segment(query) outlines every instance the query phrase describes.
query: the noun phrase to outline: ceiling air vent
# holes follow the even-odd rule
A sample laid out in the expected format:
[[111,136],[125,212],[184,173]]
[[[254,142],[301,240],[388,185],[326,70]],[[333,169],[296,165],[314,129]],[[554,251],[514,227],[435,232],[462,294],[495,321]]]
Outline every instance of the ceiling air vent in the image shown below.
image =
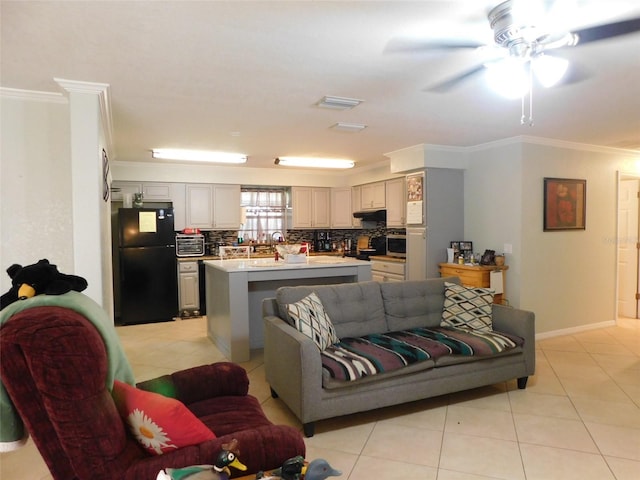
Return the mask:
[[347,123],[339,122],[329,127],[334,130],[343,132],[347,132],[354,133],[359,132],[363,130],[368,126],[361,124]]
[[316,104],[320,107],[327,108],[338,109],[342,110],[351,109],[359,105],[363,100],[342,97],[332,96],[325,96]]

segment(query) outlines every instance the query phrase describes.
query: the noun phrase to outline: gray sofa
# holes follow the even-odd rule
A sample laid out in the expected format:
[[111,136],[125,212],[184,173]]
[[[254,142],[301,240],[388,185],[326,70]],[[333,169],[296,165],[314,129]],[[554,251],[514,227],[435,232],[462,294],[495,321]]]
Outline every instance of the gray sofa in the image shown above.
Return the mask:
[[423,327],[440,327],[444,301],[445,281],[459,284],[459,279],[453,277],[401,282],[367,282],[333,285],[282,287],[276,292],[276,297],[263,300],[263,312],[265,332],[264,353],[266,377],[274,397],[279,397],[302,422],[306,437],[313,436],[316,421],[516,379],[519,388],[525,388],[528,377],[535,372],[535,348],[534,313],[499,305],[493,305],[492,312],[493,329],[504,334],[518,337],[524,341],[507,351],[488,355],[445,355],[404,366],[397,370],[369,375],[354,381],[339,381],[329,377],[323,367],[320,350],[311,339],[298,331],[289,322],[286,305],[297,302],[313,292],[317,294],[340,339],[365,335]]

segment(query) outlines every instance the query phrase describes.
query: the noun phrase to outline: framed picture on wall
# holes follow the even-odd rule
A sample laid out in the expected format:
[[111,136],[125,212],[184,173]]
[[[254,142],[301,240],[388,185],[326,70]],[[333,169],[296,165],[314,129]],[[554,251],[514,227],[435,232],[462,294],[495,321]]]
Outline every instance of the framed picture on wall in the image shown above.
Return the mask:
[[586,226],[586,180],[578,179],[550,178],[544,178],[544,198],[543,213],[544,223],[543,227],[544,231],[581,230],[585,230]]

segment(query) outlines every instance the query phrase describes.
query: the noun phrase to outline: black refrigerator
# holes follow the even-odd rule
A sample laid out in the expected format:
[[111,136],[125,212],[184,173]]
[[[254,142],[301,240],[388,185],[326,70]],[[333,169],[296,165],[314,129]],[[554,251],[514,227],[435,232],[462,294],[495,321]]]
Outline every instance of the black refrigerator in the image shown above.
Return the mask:
[[177,279],[173,208],[120,208],[118,212],[120,315],[120,324],[135,324],[170,321],[178,314]]

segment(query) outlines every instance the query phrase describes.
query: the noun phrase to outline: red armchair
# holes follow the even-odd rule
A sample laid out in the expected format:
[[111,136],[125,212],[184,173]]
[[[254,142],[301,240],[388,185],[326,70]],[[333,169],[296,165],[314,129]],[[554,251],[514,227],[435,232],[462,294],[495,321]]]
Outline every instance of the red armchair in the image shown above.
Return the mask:
[[105,385],[107,358],[103,340],[93,325],[80,314],[64,307],[32,307],[15,315],[0,328],[0,373],[5,387],[33,440],[56,480],[154,480],[162,468],[212,463],[223,444],[236,437],[240,448],[240,459],[249,469],[245,472],[233,472],[237,476],[277,467],[287,459],[297,455],[305,455],[305,446],[300,432],[291,426],[275,426],[266,418],[257,400],[248,394],[249,381],[244,369],[232,363],[218,363],[193,368],[137,385],[144,389],[153,389],[159,381],[170,384],[176,395],[218,438],[197,445],[186,447],[158,456],[150,456],[129,434]]

